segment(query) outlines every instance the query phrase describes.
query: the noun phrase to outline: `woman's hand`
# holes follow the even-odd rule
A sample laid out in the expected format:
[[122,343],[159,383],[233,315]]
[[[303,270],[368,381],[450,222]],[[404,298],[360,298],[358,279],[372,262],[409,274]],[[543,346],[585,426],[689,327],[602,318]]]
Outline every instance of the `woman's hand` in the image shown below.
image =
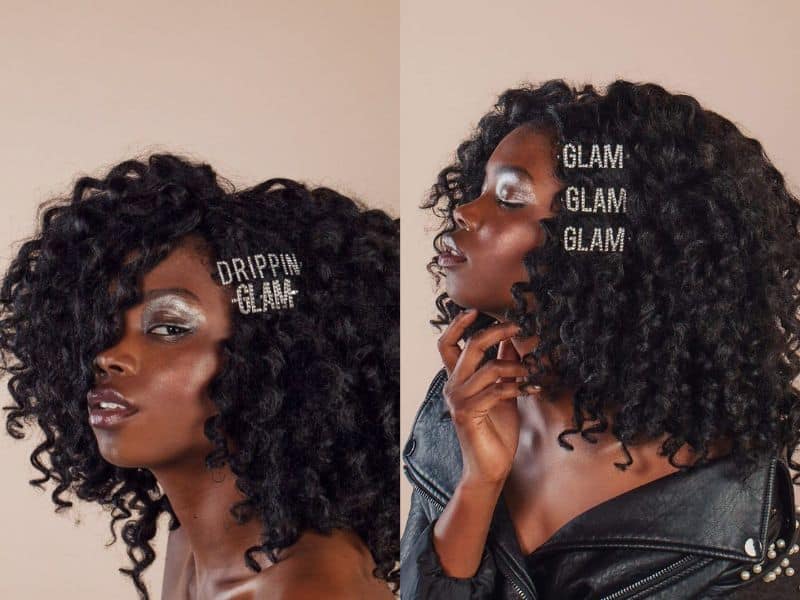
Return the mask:
[[[464,578],[472,577],[479,568],[494,509],[513,462],[519,439],[519,416],[515,399],[521,393],[516,378],[526,375],[527,371],[510,341],[510,337],[518,332],[519,327],[512,323],[491,326],[470,337],[462,351],[458,343],[465,329],[474,321],[477,311],[466,311],[459,314],[440,337],[438,347],[449,378],[442,392],[450,410],[462,453],[463,467],[461,478],[445,508],[434,525],[433,545],[445,573],[451,577]],[[498,358],[478,367],[487,349],[499,343]]]
[[[443,395],[449,407],[462,452],[463,468],[460,487],[501,487],[511,469],[519,438],[519,416],[515,398],[521,394],[516,378],[525,376],[528,372],[510,341],[511,337],[519,331],[519,326],[513,322],[491,326],[470,337],[462,351],[458,342],[466,328],[475,320],[478,311],[464,311],[453,320],[438,341],[438,348],[448,375],[448,380],[443,389]],[[499,343],[497,358],[477,368],[487,349]]]

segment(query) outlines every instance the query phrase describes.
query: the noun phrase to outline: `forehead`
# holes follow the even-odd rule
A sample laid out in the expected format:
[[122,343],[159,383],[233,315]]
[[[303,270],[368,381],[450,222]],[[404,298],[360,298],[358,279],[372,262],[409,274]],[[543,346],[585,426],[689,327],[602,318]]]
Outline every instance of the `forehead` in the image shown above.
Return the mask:
[[486,167],[487,175],[497,168],[508,166],[523,168],[531,174],[534,180],[542,181],[553,177],[554,161],[552,144],[548,136],[526,125],[522,125],[514,129],[502,139],[493,152],[488,161]]
[[218,295],[220,286],[212,279],[209,256],[198,246],[184,242],[176,247],[160,262],[152,269],[144,275],[142,280],[144,291],[151,289],[162,288],[184,287],[194,292],[202,300],[210,302]]
[[[200,298],[202,304],[212,305],[225,299],[225,292],[219,284],[211,278],[212,268],[209,250],[198,240],[187,237],[173,249],[165,258],[149,271],[142,276],[142,291],[146,292],[154,289],[177,288],[185,288],[191,291]],[[127,254],[124,262],[127,263],[135,259],[140,251],[136,250]],[[113,294],[117,287],[118,281],[115,277],[109,284],[109,293]]]

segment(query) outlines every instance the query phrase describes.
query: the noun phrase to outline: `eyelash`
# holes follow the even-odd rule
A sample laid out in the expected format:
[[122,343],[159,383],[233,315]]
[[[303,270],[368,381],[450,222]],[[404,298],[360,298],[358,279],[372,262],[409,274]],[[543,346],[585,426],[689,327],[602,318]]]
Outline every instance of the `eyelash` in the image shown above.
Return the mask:
[[523,206],[523,204],[521,203],[514,203],[501,200],[498,197],[496,200],[498,204],[499,204],[505,207],[512,208],[519,208]]
[[[148,332],[159,337],[166,338],[175,338],[180,336],[190,331],[190,329],[185,327],[180,326],[171,324],[160,324],[162,325],[157,325],[149,329]],[[159,328],[164,327],[168,328],[179,329],[179,332],[175,334],[153,334],[154,330]]]

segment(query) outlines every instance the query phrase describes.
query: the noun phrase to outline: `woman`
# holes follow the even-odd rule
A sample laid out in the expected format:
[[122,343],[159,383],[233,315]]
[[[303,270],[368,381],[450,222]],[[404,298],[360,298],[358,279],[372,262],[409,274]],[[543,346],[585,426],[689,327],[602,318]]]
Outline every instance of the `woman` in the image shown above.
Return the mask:
[[433,245],[439,253],[428,268],[447,288],[437,299],[437,326],[448,325],[437,343],[444,367],[433,380],[404,451],[405,472],[416,488],[401,545],[401,593],[404,598],[524,598],[530,599],[713,598],[778,597],[778,588],[797,590],[792,560],[798,551],[792,480],[787,467],[798,442],[798,390],[791,386],[799,371],[797,303],[800,207],[757,142],[689,96],[671,94],[658,85],[614,81],[603,94],[588,85],[579,90],[558,79],[507,91],[458,150],[456,161],[441,171],[425,207],[444,219]]
[[5,275],[0,292],[0,345],[14,403],[8,412],[7,432],[21,439],[23,421],[36,421],[47,437],[30,458],[42,474],[35,486],[54,479],[56,511],[72,505],[61,496],[72,490],[80,499],[112,507],[113,538],[117,521],[127,519],[122,534],[134,567],[120,570],[131,578],[142,598],[150,597],[140,575],[154,560],[152,541],[162,512],[171,516],[162,598],[171,599],[351,597],[391,598],[398,578],[397,489],[399,366],[399,221],[325,188],[310,189],[290,180],[274,179],[237,193],[209,167],[173,155],[160,154],[115,165],[102,179],[80,178],[71,197],[45,209],[37,235],[22,245]]

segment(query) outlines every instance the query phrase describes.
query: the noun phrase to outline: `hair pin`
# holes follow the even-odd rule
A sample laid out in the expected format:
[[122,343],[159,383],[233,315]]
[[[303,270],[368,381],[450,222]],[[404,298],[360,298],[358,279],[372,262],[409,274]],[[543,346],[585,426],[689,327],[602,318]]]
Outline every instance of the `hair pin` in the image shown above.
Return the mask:
[[[588,189],[584,186],[569,186],[565,192],[565,204],[567,211],[578,213],[590,213],[623,214],[627,212],[627,192],[625,188],[600,188]],[[563,237],[563,249],[569,252],[623,252],[626,235],[625,226],[611,227],[593,227],[590,231],[583,227],[569,225],[564,228]],[[588,161],[584,160],[585,153],[582,144],[570,142],[563,145],[561,156],[564,169],[624,169],[624,148],[622,144],[600,144],[594,143],[590,145]]]
[[236,292],[231,302],[237,304],[240,313],[249,314],[294,308],[298,292],[293,279],[301,273],[301,263],[294,253],[259,253],[242,258],[236,257],[225,260],[218,260],[216,264],[222,285],[230,285],[236,283]]

